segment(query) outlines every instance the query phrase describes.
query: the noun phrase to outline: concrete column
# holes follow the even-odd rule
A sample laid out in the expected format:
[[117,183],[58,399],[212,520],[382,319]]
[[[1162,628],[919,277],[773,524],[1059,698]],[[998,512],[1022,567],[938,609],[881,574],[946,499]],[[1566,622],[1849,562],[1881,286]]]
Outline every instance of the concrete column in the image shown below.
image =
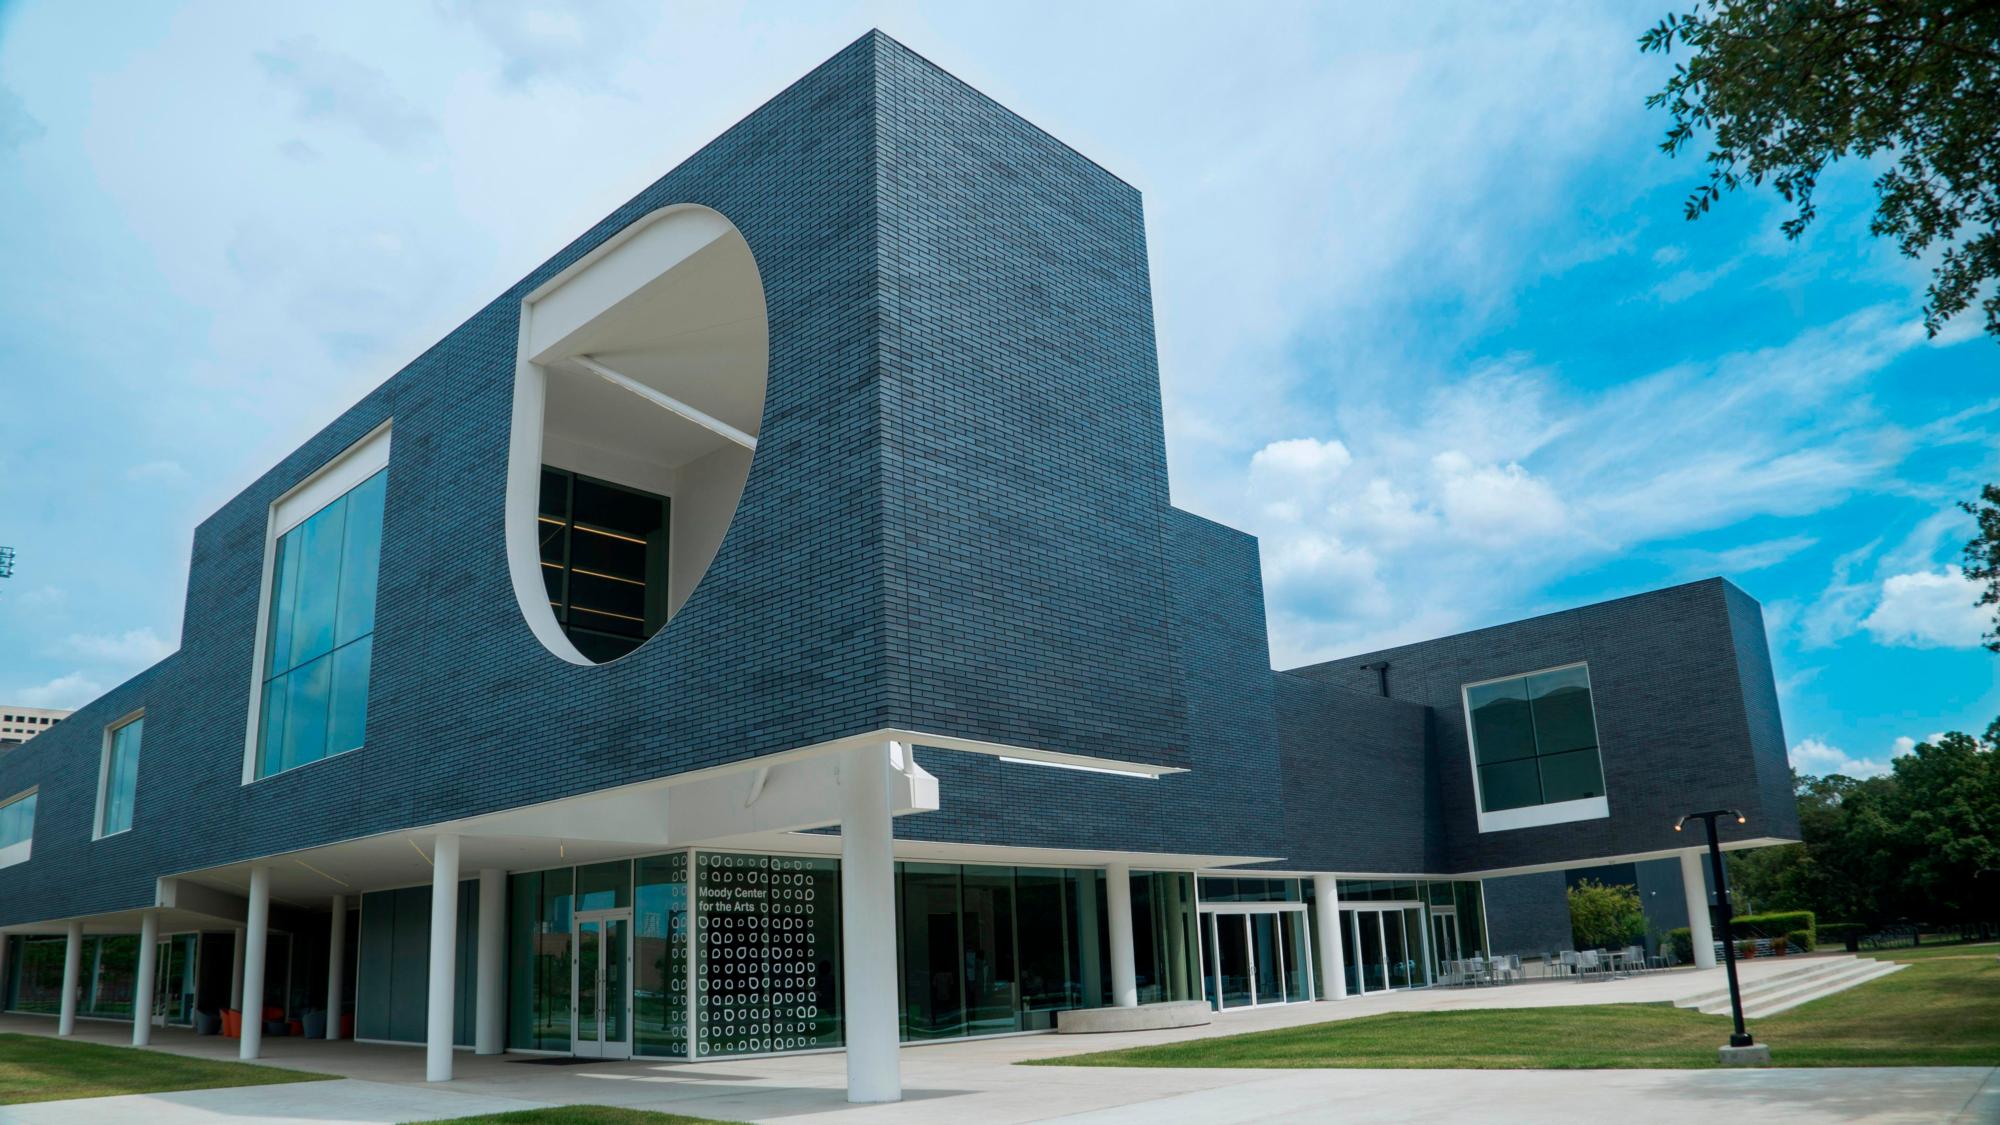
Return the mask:
[[1322,996],[1327,999],[1344,999],[1348,995],[1345,977],[1344,934],[1341,927],[1336,876],[1327,874],[1313,876],[1316,918],[1320,937],[1317,968]]
[[269,909],[269,869],[260,865],[251,868],[246,924],[241,943],[240,1010],[242,1014],[239,1059],[254,1060],[260,1056],[263,1025],[264,987]]
[[455,971],[460,841],[456,835],[440,835],[435,839],[429,953],[426,1052],[426,1081],[447,1082],[453,1077],[453,1030],[455,1010]]
[[877,744],[848,751],[840,766],[842,867],[841,874],[845,1036],[849,1102],[857,1103],[895,1102],[901,1100],[899,1045],[892,817],[890,801],[890,744]]
[[1112,1005],[1118,1007],[1136,1007],[1138,1003],[1131,903],[1131,876],[1128,864],[1115,863],[1106,866],[1107,893],[1106,904],[1112,983]]
[[325,1040],[338,1040],[342,1038],[341,1027],[344,988],[345,946],[348,915],[346,895],[337,894],[332,897],[328,952],[328,969]]
[[245,927],[236,927],[233,932],[233,940],[229,1008],[240,1012],[242,1008],[242,990],[245,944]]
[[139,943],[133,1004],[132,1042],[134,1046],[147,1046],[150,1041],[151,1021],[154,999],[159,921],[157,909],[142,912],[142,926]]
[[1716,964],[1712,926],[1704,867],[1705,854],[1702,849],[1689,849],[1680,854],[1680,864],[1695,963],[1700,968],[1714,968]]
[[504,1020],[505,910],[506,880],[504,871],[484,868],[479,874],[478,895],[477,967],[475,1026],[475,1052],[481,1055],[500,1054],[504,1047]]
[[76,1020],[78,995],[80,986],[83,926],[80,920],[67,923],[65,957],[58,1034],[65,1037],[73,1034]]

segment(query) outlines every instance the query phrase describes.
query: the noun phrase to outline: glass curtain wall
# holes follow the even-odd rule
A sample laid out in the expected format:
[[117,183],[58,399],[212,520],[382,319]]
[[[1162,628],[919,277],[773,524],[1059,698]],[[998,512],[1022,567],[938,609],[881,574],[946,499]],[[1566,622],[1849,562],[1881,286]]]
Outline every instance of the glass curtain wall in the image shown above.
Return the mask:
[[[566,1053],[573,1049],[573,927],[579,911],[632,907],[635,1054],[682,1058],[687,1052],[689,987],[693,987],[695,1056],[712,1057],[834,1047],[841,1045],[839,862],[833,858],[697,851],[670,853],[617,864],[514,874],[509,878],[509,1047]],[[1048,1029],[1059,1011],[1109,1002],[1109,944],[1104,873],[1098,870],[902,862],[896,865],[896,927],[903,1038],[917,1040]],[[1142,1000],[1185,999],[1198,995],[1200,940],[1191,873],[1141,872],[1133,878],[1134,946]],[[1302,956],[1303,928],[1274,930],[1275,966]]]
[[[89,1017],[128,1019],[133,1015],[139,947],[139,935],[86,935],[81,946],[78,1014]],[[7,976],[0,983],[0,1000],[9,1010],[57,1015],[60,1011],[66,939],[62,937],[7,937]],[[191,1022],[193,967],[198,935],[184,934],[162,938],[161,945],[169,954],[156,968],[168,990],[163,994],[156,989],[155,1005],[164,1002],[169,1023]]]

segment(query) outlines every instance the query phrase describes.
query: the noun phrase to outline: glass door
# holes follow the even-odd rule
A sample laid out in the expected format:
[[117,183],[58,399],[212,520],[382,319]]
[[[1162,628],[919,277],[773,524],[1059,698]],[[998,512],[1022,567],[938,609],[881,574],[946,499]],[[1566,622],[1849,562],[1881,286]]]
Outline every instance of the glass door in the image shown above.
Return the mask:
[[193,960],[193,935],[170,937],[159,941],[156,946],[155,977],[151,1019],[154,1026],[183,1025],[191,1023]]
[[1220,987],[1223,1008],[1247,1006],[1254,1002],[1252,990],[1247,916],[1240,914],[1212,914],[1218,955]]
[[1388,987],[1381,911],[1357,910],[1354,914],[1356,938],[1353,948],[1359,951],[1358,961],[1363,992],[1381,991]]
[[1410,985],[1412,964],[1404,931],[1403,916],[1400,911],[1385,911],[1376,913],[1383,927],[1383,938],[1390,988],[1404,988]]
[[1455,921],[1455,912],[1450,908],[1433,907],[1431,915],[1432,935],[1432,953],[1435,966],[1435,976],[1443,978],[1445,964],[1462,959],[1458,948]]
[[1279,916],[1268,913],[1247,914],[1251,926],[1254,991],[1253,1003],[1265,1004],[1282,1002],[1285,998],[1279,944],[1278,928]]
[[617,1059],[630,1058],[630,910],[578,912],[573,939],[573,1050],[578,1056]]

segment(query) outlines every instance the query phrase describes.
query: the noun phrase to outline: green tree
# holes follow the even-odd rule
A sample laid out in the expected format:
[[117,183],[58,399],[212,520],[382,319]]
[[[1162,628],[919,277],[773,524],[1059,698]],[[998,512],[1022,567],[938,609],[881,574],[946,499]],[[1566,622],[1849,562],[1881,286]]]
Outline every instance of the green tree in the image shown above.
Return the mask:
[[1628,885],[1607,885],[1588,878],[1568,889],[1568,902],[1575,947],[1580,949],[1621,947],[1641,940],[1645,933],[1645,919],[1640,899],[1635,887]]
[[1922,314],[1930,334],[1979,299],[1987,332],[2000,339],[2000,292],[1980,296],[2000,273],[2000,29],[2000,5],[1988,0],[1700,0],[1690,11],[1668,15],[1639,39],[1641,50],[1666,55],[1682,45],[1690,54],[1646,105],[1667,110],[1673,120],[1661,149],[1676,156],[1702,133],[1711,134],[1707,180],[1687,199],[1685,216],[1694,220],[1743,184],[1769,185],[1797,210],[1780,227],[1788,238],[1798,238],[1816,216],[1815,190],[1822,171],[1845,157],[1882,161],[1872,233],[1895,239],[1902,254],[1915,259],[1938,247]]
[[[1961,502],[1960,507],[1976,519],[1977,533],[1963,548],[1964,574],[1984,586],[1976,605],[1990,608],[1995,620],[1994,629],[1983,638],[1988,649],[2000,653],[2000,485],[1986,484],[1977,502]],[[2000,719],[1996,719],[1994,727],[1989,729],[1989,742],[1999,738],[1993,731],[2000,728]]]

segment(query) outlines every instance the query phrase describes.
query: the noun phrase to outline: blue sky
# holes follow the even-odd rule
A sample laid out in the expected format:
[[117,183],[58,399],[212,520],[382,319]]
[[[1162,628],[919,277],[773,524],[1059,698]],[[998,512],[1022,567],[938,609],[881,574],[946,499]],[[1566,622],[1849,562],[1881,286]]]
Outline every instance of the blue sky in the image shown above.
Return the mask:
[[1999,660],[1979,648],[1972,587],[1952,568],[1971,523],[1950,505],[2000,475],[2000,347],[1965,324],[1929,341],[1916,323],[1925,269],[1868,236],[1868,170],[1842,169],[1822,185],[1820,221],[1802,242],[1782,240],[1776,200],[1744,194],[1693,225],[1678,210],[1699,169],[1655,152],[1665,122],[1641,106],[1663,69],[1632,46],[1662,6],[1259,5],[1250,21],[1230,6],[471,4],[0,4],[0,497],[0,541],[19,550],[18,576],[0,587],[0,699],[74,706],[173,649],[193,525],[291,447],[597,218],[866,28],[878,25],[1138,185],[1146,197],[1176,503],[1262,535],[1275,660],[1283,667],[1721,573],[1764,602],[1795,761],[1812,771],[1878,772],[1898,749],[1945,729],[1981,730],[2000,710]]

